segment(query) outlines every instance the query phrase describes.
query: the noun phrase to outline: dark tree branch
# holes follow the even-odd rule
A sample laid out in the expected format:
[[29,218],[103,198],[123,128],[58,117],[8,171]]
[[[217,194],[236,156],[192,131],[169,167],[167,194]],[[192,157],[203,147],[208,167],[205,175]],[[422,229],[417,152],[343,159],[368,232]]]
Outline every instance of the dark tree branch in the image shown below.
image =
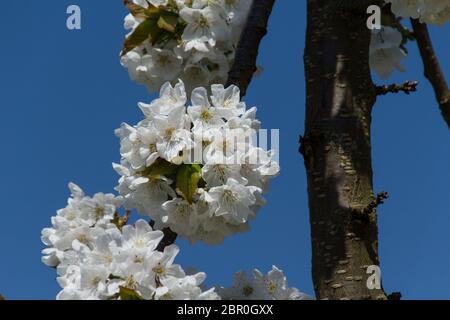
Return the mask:
[[[168,227],[161,230],[162,231],[164,235],[162,239],[158,245],[156,249],[156,250],[161,252],[165,250],[163,249],[168,246],[173,244],[176,240],[178,235],[169,228]],[[152,228],[154,228],[155,223],[152,219],[149,223]]]
[[389,93],[397,93],[402,91],[403,92],[408,95],[412,92],[416,92],[418,83],[417,81],[407,81],[401,85],[395,84],[379,86],[376,86],[376,91],[377,95],[386,95]]
[[363,211],[363,213],[368,214],[372,213],[374,209],[376,209],[379,205],[384,204],[384,201],[389,198],[389,194],[387,192],[383,191],[381,192],[379,192],[375,198]]
[[163,231],[164,235],[163,239],[161,240],[156,249],[158,251],[164,251],[164,248],[174,243],[177,237],[177,233],[173,232],[170,228],[165,228],[161,231]]
[[[314,288],[318,299],[387,299],[383,289],[370,290],[366,285],[368,277],[366,272],[369,265],[379,265],[377,216],[373,194],[373,178],[371,152],[371,112],[376,99],[376,90],[371,78],[369,63],[370,30],[366,28],[366,5],[336,7],[336,2],[329,0],[308,0],[308,13],[306,43],[304,57],[306,84],[306,104],[305,133],[301,141],[300,151],[303,155],[307,173],[312,245],[312,269]],[[364,221],[354,218],[353,208],[360,208],[364,211],[370,207],[370,211]]]
[[267,27],[269,18],[272,11],[275,0],[254,0],[248,17],[246,25],[243,31],[238,45],[236,51],[234,63],[229,73],[226,86],[235,85],[240,88],[241,96],[245,96],[248,86],[250,83],[257,68],[256,63],[260,44],[262,39],[267,33]]
[[420,21],[416,19],[411,19],[414,32],[422,58],[424,66],[424,74],[431,84],[435,93],[437,101],[439,104],[442,115],[450,130],[450,90],[448,86],[437,56],[433,47],[432,41],[426,24],[420,23]]

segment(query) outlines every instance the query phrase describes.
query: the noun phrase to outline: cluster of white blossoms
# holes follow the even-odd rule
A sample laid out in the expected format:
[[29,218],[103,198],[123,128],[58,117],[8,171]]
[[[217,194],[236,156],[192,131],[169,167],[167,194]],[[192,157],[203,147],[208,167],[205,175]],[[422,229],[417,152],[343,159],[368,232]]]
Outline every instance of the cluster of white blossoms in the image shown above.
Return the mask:
[[384,26],[378,30],[372,30],[372,34],[369,57],[370,67],[383,79],[387,79],[395,69],[402,72],[406,70],[401,66],[401,61],[408,55],[402,46],[402,40],[403,42],[402,34],[396,29],[388,26]]
[[420,19],[421,22],[440,25],[450,21],[450,0],[386,0],[386,2],[391,3],[391,8],[393,13],[400,17]]
[[256,120],[256,107],[246,110],[246,104],[240,101],[240,91],[235,85],[225,88],[221,85],[212,85],[210,93],[203,87],[194,89],[191,96],[191,104],[186,108],[187,97],[183,82],[179,81],[174,87],[169,83],[164,84],[160,93],[160,97],[149,104],[138,104],[145,118],[134,127],[124,123],[116,133],[121,138],[121,163],[112,165],[121,176],[117,190],[124,199],[126,209],[136,209],[141,214],[153,218],[156,230],[168,227],[182,237],[192,242],[202,241],[208,244],[220,244],[226,236],[247,230],[249,221],[255,217],[257,210],[265,203],[261,195],[267,191],[269,180],[279,173],[279,164],[273,159],[274,153],[255,146],[255,134],[261,123]]
[[121,225],[117,213],[121,200],[113,195],[97,194],[92,198],[84,195],[83,191],[76,185],[70,184],[72,195],[66,208],[59,210],[52,220],[53,227],[42,230],[42,241],[49,247],[43,250],[43,263],[56,268],[58,276],[57,280],[62,288],[56,299],[65,300],[104,300],[108,299],[151,300],[159,299],[190,300],[219,299],[213,288],[204,292],[200,287],[206,276],[203,272],[187,276],[180,266],[173,263],[179,248],[174,245],[166,246],[163,252],[155,250],[163,236],[163,231],[154,231],[146,221],[140,220],[133,225]]
[[129,43],[131,48],[122,52],[121,64],[128,69],[130,77],[135,81],[146,86],[152,92],[156,92],[164,82],[182,78],[190,92],[195,88],[201,86],[207,86],[214,83],[225,83],[229,69],[234,59],[235,51],[251,5],[252,0],[132,0],[140,9],[132,8],[131,13],[125,19],[125,28],[131,30],[127,37],[125,49]]
[[[403,46],[406,40],[398,29],[388,26],[384,26],[379,30],[372,30],[372,36],[370,48],[370,66],[382,79],[386,79],[396,70],[402,72],[406,70],[402,67],[401,62],[407,56],[407,52]],[[387,4],[390,3],[392,12],[398,17],[420,19],[420,22],[441,25],[450,21],[450,0],[385,0]]]
[[[112,166],[122,176],[116,189],[120,195],[98,193],[91,197],[85,195],[82,189],[73,183],[69,184],[71,196],[66,207],[57,211],[57,215],[51,218],[52,227],[43,229],[41,238],[46,247],[43,251],[42,262],[56,269],[58,282],[62,289],[56,297],[62,300],[171,300],[263,299],[267,300],[310,299],[306,295],[289,286],[281,270],[274,267],[266,276],[255,269],[250,277],[243,272],[236,273],[233,287],[204,289],[205,273],[187,273],[173,261],[180,250],[174,244],[159,248],[164,235],[163,229],[168,228],[192,242],[202,241],[208,244],[219,244],[226,236],[247,230],[250,221],[264,203],[262,196],[268,189],[269,180],[277,175],[280,169],[273,152],[257,147],[256,140],[260,123],[256,118],[256,107],[247,110],[245,102],[240,101],[240,88],[211,83],[224,83],[234,56],[237,43],[253,0],[126,0],[125,3],[132,13],[125,18],[125,27],[131,30],[125,42],[122,63],[128,69],[132,79],[147,86],[151,92],[160,89],[160,97],[149,104],[139,103],[145,118],[133,127],[125,123],[115,132],[121,141],[121,162]],[[133,224],[127,224],[132,208],[153,221],[139,220]],[[124,206],[127,214],[121,218],[119,211]],[[191,94],[189,107],[185,84]]]
[[109,229],[116,229],[115,225],[111,223],[117,210],[121,205],[121,199],[116,197],[112,194],[97,193],[92,197],[85,196],[84,192],[76,185],[70,182],[69,187],[72,196],[68,199],[68,205],[64,208],[57,211],[57,215],[51,218],[53,228],[43,228],[42,235],[42,242],[49,247],[43,250],[43,261],[47,266],[55,267],[60,264],[62,260],[67,260],[66,253],[71,250],[73,241],[76,240],[80,243],[92,243],[97,236]]
[[270,271],[265,275],[255,268],[249,276],[245,271],[237,272],[234,276],[234,282],[232,286],[227,288],[220,287],[216,287],[216,290],[223,300],[309,300],[312,298],[292,287],[289,287],[286,278],[281,270],[274,266],[273,266],[271,271]]

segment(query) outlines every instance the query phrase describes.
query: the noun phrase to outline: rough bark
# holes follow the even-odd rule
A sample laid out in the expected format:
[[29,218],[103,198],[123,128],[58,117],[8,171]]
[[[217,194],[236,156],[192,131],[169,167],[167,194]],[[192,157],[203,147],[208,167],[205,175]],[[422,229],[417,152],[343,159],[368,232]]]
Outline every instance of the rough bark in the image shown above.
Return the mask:
[[246,25],[241,35],[236,51],[234,63],[229,73],[226,86],[232,85],[236,85],[240,88],[241,96],[245,96],[248,87],[257,68],[256,63],[260,44],[262,39],[267,33],[267,27],[269,18],[272,11],[275,0],[254,0],[248,16]]
[[301,141],[300,150],[304,157],[307,174],[312,244],[312,269],[314,288],[318,299],[387,299],[382,289],[368,290],[366,283],[369,276],[366,272],[369,265],[379,265],[377,218],[372,179],[371,143],[370,139],[371,111],[376,99],[376,90],[371,78],[368,59],[370,39],[370,31],[366,27],[366,7],[339,7],[331,0],[307,0],[308,12],[306,44],[304,58],[306,81],[306,110],[305,133]]
[[431,38],[429,34],[427,25],[422,23],[416,19],[411,19],[412,24],[417,43],[420,51],[424,66],[424,72],[425,76],[429,81],[434,89],[437,101],[439,104],[442,115],[450,130],[450,89],[449,89],[443,72],[433,46]]

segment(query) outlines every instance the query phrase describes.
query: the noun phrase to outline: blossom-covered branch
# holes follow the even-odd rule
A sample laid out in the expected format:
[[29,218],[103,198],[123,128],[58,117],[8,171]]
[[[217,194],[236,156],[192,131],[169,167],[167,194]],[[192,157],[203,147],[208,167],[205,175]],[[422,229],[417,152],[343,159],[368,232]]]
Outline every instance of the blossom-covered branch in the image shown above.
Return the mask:
[[392,72],[396,70],[402,72],[406,69],[401,65],[401,61],[407,57],[408,53],[406,49],[406,44],[410,41],[416,40],[413,32],[402,25],[402,18],[412,18],[417,22],[440,25],[450,21],[450,1],[446,0],[384,0],[385,4],[382,11],[382,25],[380,30],[376,29],[372,30],[372,38],[370,50],[370,67],[383,79],[388,78]]
[[121,198],[110,194],[99,193],[91,197],[85,195],[82,189],[74,184],[70,184],[71,196],[66,207],[58,211],[56,216],[52,218],[52,227],[42,230],[42,241],[48,246],[43,251],[44,256],[41,260],[47,265],[56,268],[58,276],[57,280],[62,288],[56,299],[69,300],[94,300],[119,299],[123,300],[186,299],[220,299],[213,289],[204,291],[199,287],[206,277],[205,273],[186,274],[180,266],[172,263],[180,250],[174,245],[166,246],[162,252],[155,250],[164,235],[161,231],[155,230],[144,220],[139,220],[133,225],[124,225],[113,223],[119,221],[117,210],[122,204]]
[[[169,82],[162,87],[159,98],[149,104],[139,103],[145,118],[133,127],[125,123],[115,132],[121,138],[121,163],[113,165],[121,177],[116,189],[124,199],[127,208],[136,209],[140,214],[150,217],[154,222],[154,227],[159,230],[167,228],[192,242],[202,241],[208,244],[219,244],[229,235],[247,230],[249,221],[253,219],[264,202],[262,195],[266,191],[270,180],[279,173],[279,164],[273,160],[274,152],[264,150],[256,146],[253,139],[261,124],[256,118],[256,107],[246,109],[246,104],[240,100],[240,91],[235,85],[226,88],[222,85],[214,85],[207,89],[202,87],[197,88],[192,92],[189,106],[184,84],[181,80],[173,88]],[[173,240],[175,235],[166,230],[167,236]]]
[[167,81],[171,81],[173,85],[181,78],[190,92],[197,87],[218,83],[224,84],[227,80],[229,70],[234,59],[236,47],[243,29],[252,0],[235,0],[231,1],[219,0],[212,1],[200,0],[135,0],[126,3],[130,13],[125,19],[125,28],[130,31],[126,38],[122,52],[121,63],[128,69],[130,77],[136,82],[146,85],[149,91],[156,92]]
[[390,3],[392,12],[398,17],[418,19],[420,22],[438,25],[441,25],[449,21],[450,21],[450,2],[447,0],[385,0],[386,3]]
[[275,0],[254,0],[247,21],[246,25],[242,33],[235,55],[235,60],[228,76],[227,86],[234,84],[240,88],[242,97],[246,94],[247,88],[257,68],[256,63],[260,43],[262,39],[267,33],[267,25]]
[[450,129],[450,90],[446,81],[445,76],[441,68],[438,58],[434,49],[427,25],[416,19],[411,19],[413,28],[424,65],[424,70],[425,76],[431,84],[435,93],[437,101],[439,104],[442,115],[448,126]]
[[[123,123],[116,133],[121,140],[121,162],[112,166],[121,176],[116,189],[120,195],[98,193],[90,198],[74,183],[69,184],[71,195],[65,208],[59,210],[51,220],[52,226],[42,230],[42,240],[45,245],[42,261],[47,265],[56,268],[61,289],[57,299],[144,300],[174,299],[178,300],[217,299],[305,299],[309,297],[288,286],[286,278],[280,269],[273,267],[266,275],[255,269],[249,278],[245,272],[237,272],[232,288],[217,287],[207,290],[203,290],[204,272],[188,273],[173,262],[179,250],[173,243],[178,235],[192,242],[202,241],[208,244],[219,244],[227,236],[247,230],[251,221],[265,202],[262,196],[267,190],[269,181],[279,173],[279,164],[273,159],[274,153],[258,147],[255,138],[261,123],[256,119],[256,108],[247,108],[236,85],[224,86],[229,66],[234,57],[234,50],[252,0],[216,1],[162,0],[126,0],[125,4],[131,12],[125,22],[126,29],[132,29],[125,42],[122,54],[122,63],[128,68],[132,78],[147,85],[151,91],[161,87],[160,97],[149,104],[139,103],[145,118],[134,126]],[[139,213],[150,218],[150,222],[142,219],[129,225],[129,216],[134,209]],[[118,214],[123,208],[125,216]],[[186,90],[183,78],[190,89]]]
[[122,204],[122,199],[111,194],[96,193],[93,197],[86,196],[81,188],[72,183],[68,185],[72,194],[65,208],[58,210],[57,215],[52,218],[52,227],[42,230],[42,240],[48,246],[43,251],[42,261],[48,266],[55,267],[58,275],[57,280],[62,289],[56,297],[60,300],[208,300],[227,299],[253,300],[257,299],[274,300],[282,300],[287,299],[302,300],[310,298],[293,287],[289,287],[283,272],[274,266],[267,274],[263,274],[258,270],[254,269],[250,277],[242,271],[235,274],[233,286],[227,288],[216,286],[208,290],[204,289],[202,284],[207,276],[202,272],[185,272],[180,265],[174,264],[174,260],[179,251],[176,245],[167,245],[161,250],[157,250],[163,238],[163,232],[154,229],[144,220],[139,220],[132,225],[122,225],[127,219],[127,215],[122,219],[117,211]]

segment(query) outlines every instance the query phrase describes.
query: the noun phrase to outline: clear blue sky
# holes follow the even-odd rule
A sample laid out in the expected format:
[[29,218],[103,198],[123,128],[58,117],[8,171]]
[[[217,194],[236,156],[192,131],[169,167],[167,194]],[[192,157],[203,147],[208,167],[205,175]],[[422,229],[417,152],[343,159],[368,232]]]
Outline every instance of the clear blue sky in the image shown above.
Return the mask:
[[[118,178],[110,165],[119,159],[118,142],[112,131],[122,122],[135,123],[142,117],[135,103],[153,99],[144,89],[132,82],[117,60],[124,34],[121,23],[126,12],[121,1],[91,0],[4,1],[0,12],[2,48],[0,55],[2,66],[0,73],[1,167],[0,197],[2,204],[0,231],[0,292],[10,299],[53,299],[58,291],[54,271],[40,263],[40,230],[50,224],[50,218],[58,208],[64,207],[68,196],[67,183],[74,180],[89,192],[112,192]],[[414,45],[409,45],[410,58],[404,63],[409,72],[395,75],[390,81],[420,80],[420,91],[408,97],[401,94],[380,98],[374,110],[373,129],[373,154],[376,191],[387,190],[392,196],[380,210],[380,246],[384,285],[387,292],[401,291],[405,298],[450,298],[450,187],[450,134],[439,113],[430,86],[423,78],[421,63]],[[223,246],[208,247],[180,242],[182,250],[177,261],[186,267],[193,266],[208,273],[208,284],[229,284],[234,271],[256,267],[266,272],[273,263],[284,270],[291,284],[308,293],[313,293],[310,272],[311,257],[305,175],[303,160],[298,153],[298,137],[303,131],[305,97],[302,59],[305,25],[305,1],[279,0],[272,16],[269,34],[262,45],[259,61],[265,72],[253,82],[246,98],[247,104],[259,106],[259,116],[265,128],[280,128],[282,174],[273,182],[267,205],[253,224],[251,232],[227,239]],[[448,40],[449,26],[431,29],[445,71],[450,79],[450,46]],[[65,26],[66,9],[71,3],[82,6],[82,31],[68,31]]]

